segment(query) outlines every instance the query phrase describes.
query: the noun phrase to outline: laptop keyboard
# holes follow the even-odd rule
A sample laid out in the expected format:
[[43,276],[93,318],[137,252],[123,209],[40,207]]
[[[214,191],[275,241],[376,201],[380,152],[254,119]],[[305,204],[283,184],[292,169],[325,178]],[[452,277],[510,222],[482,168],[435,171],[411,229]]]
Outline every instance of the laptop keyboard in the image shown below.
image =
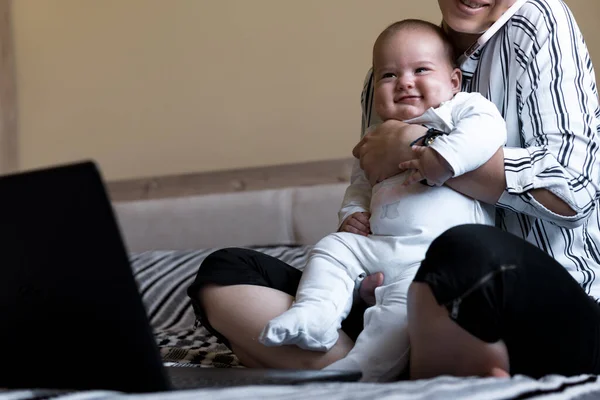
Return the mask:
[[270,379],[266,377],[262,378],[255,377],[249,378],[233,377],[230,379],[214,379],[198,377],[183,376],[174,374],[175,375],[171,375],[171,384],[177,389],[212,388],[241,386],[262,385],[284,385],[298,383],[291,380],[281,379],[283,378]]
[[259,385],[297,385],[311,382],[342,381],[357,381],[360,377],[360,372],[323,371],[291,370],[269,370],[225,368],[221,369],[208,368],[180,367],[167,367],[166,369],[172,386],[178,389],[209,388],[242,386]]

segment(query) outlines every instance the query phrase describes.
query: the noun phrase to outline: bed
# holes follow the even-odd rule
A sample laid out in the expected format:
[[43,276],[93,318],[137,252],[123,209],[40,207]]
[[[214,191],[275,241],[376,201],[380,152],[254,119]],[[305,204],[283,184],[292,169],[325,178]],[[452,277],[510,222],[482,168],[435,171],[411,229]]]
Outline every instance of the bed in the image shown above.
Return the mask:
[[[205,368],[243,368],[234,354],[203,327],[197,324],[186,291],[203,259],[215,249],[230,246],[249,247],[276,257],[300,269],[304,266],[310,248],[322,236],[335,229],[337,221],[336,213],[346,183],[326,183],[283,187],[248,191],[235,189],[227,193],[154,197],[146,189],[144,198],[124,199],[112,188],[114,206],[130,256],[131,264],[165,365]],[[574,377],[550,376],[537,380],[522,376],[515,376],[509,379],[439,377],[435,379],[418,381],[403,381],[385,384],[361,383],[316,383],[297,386],[258,386],[216,389],[203,389],[151,394],[130,394],[102,391],[59,393],[44,389],[0,391],[0,400],[35,399],[51,398],[63,400],[92,399],[233,399],[246,398],[277,399],[402,399],[527,399],[531,398],[574,399],[600,398],[600,382],[597,376],[587,375]],[[116,353],[114,363],[128,363]]]
[[[295,399],[388,399],[528,399],[538,398],[561,399],[589,399],[600,398],[600,382],[596,376],[581,376],[575,377],[549,376],[537,381],[521,375],[509,379],[440,377],[435,379],[412,382],[407,381],[387,384],[355,383],[337,383],[266,387],[260,386],[219,389],[204,389],[153,394],[130,394],[102,391],[75,392],[58,394],[50,390],[28,390],[0,392],[0,400],[37,399],[51,398],[60,400],[153,399],[239,399],[243,398],[280,399],[290,400]],[[173,251],[148,251],[131,254],[130,258],[147,311],[156,333],[156,340],[165,364],[171,366],[192,366],[200,368],[243,368],[233,353],[200,325],[195,327],[195,319],[185,292],[201,262],[212,250],[177,250]],[[298,246],[254,247],[259,251],[275,256],[299,268],[303,266],[310,245]],[[128,362],[120,359],[115,353],[115,362]]]

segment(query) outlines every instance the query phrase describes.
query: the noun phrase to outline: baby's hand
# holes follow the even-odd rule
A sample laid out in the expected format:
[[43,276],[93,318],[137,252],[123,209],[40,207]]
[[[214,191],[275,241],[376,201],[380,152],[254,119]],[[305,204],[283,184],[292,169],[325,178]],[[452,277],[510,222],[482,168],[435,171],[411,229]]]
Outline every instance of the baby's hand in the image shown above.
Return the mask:
[[438,153],[430,147],[418,146],[413,146],[412,148],[415,159],[398,164],[401,172],[408,170],[415,170],[406,180],[403,184],[405,186],[419,182],[425,178],[430,185],[442,186],[447,180],[453,176],[453,170],[444,158]]
[[369,223],[370,213],[368,212],[357,212],[347,217],[340,227],[338,231],[341,232],[347,232],[367,236],[371,233],[370,228],[370,221]]

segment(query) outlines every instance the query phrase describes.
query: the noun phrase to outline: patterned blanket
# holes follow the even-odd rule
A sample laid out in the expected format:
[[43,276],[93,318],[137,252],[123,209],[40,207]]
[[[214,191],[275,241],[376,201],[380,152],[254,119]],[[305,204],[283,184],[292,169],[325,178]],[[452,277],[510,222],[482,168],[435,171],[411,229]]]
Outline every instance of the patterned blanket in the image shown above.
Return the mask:
[[[201,263],[213,250],[197,250],[195,251],[154,251],[131,255],[130,259],[137,282],[160,348],[163,360],[171,365],[181,364],[208,367],[241,367],[236,356],[215,337],[199,324],[194,330],[195,319],[190,301],[185,292],[192,282]],[[256,248],[257,250],[278,258],[297,268],[302,269],[306,262],[309,246],[276,246]]]
[[236,367],[241,367],[237,358],[231,351],[214,336],[203,327],[199,327],[195,329],[172,332],[159,332],[155,335],[159,346],[162,358],[166,365],[175,366],[194,366],[223,368]]

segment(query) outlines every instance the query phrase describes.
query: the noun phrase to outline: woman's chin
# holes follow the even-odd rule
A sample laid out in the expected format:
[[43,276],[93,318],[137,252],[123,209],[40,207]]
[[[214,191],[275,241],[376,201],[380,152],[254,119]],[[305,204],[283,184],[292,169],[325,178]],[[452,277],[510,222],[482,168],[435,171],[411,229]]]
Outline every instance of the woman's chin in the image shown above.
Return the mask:
[[460,21],[455,21],[454,19],[450,19],[450,21],[445,21],[446,28],[451,32],[448,32],[452,34],[463,35],[480,35],[486,31],[488,27],[481,26],[481,24],[476,23],[472,21],[465,21],[461,19]]

